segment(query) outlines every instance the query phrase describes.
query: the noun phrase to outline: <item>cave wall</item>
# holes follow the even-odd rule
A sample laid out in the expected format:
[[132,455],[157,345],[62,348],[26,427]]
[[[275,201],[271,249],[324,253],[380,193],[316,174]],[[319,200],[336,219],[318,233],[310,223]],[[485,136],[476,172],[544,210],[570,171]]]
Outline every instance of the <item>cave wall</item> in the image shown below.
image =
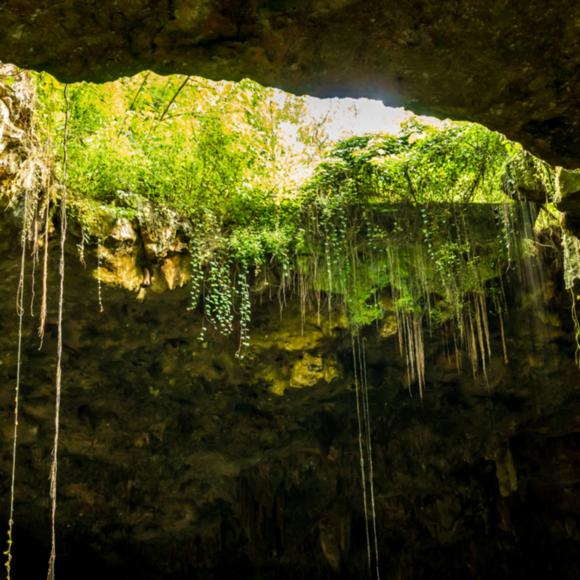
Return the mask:
[[[58,515],[58,578],[133,578],[137,580],[201,578],[352,578],[366,575],[366,554],[350,335],[339,312],[330,322],[310,311],[303,326],[298,301],[290,299],[281,316],[277,297],[256,289],[251,356],[238,360],[235,340],[213,334],[200,342],[200,315],[188,311],[187,257],[176,235],[168,247],[152,237],[140,241],[126,222],[106,222],[110,235],[100,252],[103,313],[100,309],[95,248],[85,247],[84,264],[79,258],[80,231],[73,222],[67,252],[64,376]],[[366,329],[379,539],[383,578],[412,580],[446,578],[518,579],[542,576],[573,580],[580,575],[576,556],[580,540],[580,379],[573,362],[574,345],[568,298],[561,285],[561,254],[556,240],[544,240],[544,284],[535,289],[547,301],[544,309],[522,291],[514,278],[506,285],[510,308],[506,326],[509,364],[502,362],[500,328],[491,326],[494,353],[485,377],[471,374],[467,360],[460,375],[450,360],[448,342],[436,334],[428,339],[425,400],[410,396],[404,380],[405,368],[392,333]],[[56,261],[52,258],[47,336],[40,351],[34,319],[26,315],[20,435],[18,447],[14,579],[25,580],[45,573],[49,538],[48,474],[52,443],[56,333]],[[14,306],[18,275],[18,227],[10,212],[3,213],[0,228],[0,402],[0,496],[7,499],[10,475],[17,322]],[[0,165],[3,184],[15,181],[28,155],[21,142],[30,119],[27,110],[16,112],[14,91],[0,94],[13,122],[1,124],[4,165]],[[135,246],[151,252],[156,263],[152,286],[143,290]],[[565,174],[561,191],[567,204],[573,203],[576,182]],[[27,305],[32,299],[30,273],[25,284]],[[6,503],[1,503],[0,519],[6,521]],[[35,312],[40,292],[37,270]]]
[[[101,290],[104,312],[100,312],[95,249],[85,248],[84,264],[80,262],[74,233],[67,248],[64,373],[58,512],[59,578],[113,578],[231,578],[351,578],[366,575],[366,553],[358,449],[351,339],[340,315],[319,319],[314,308],[302,322],[298,300],[290,299],[281,316],[278,299],[256,289],[251,352],[242,360],[236,358],[237,341],[212,333],[200,342],[201,317],[188,309],[188,289],[168,290],[164,282],[140,294],[104,284]],[[574,346],[567,294],[562,290],[559,249],[545,250],[544,284],[534,289],[548,301],[543,309],[512,280],[506,286],[510,310],[506,323],[509,364],[503,363],[499,325],[491,323],[493,354],[485,376],[472,373],[465,358],[463,373],[457,373],[446,339],[436,333],[427,338],[427,385],[424,399],[409,395],[396,337],[371,327],[366,333],[378,529],[383,578],[428,579],[444,574],[450,579],[555,577],[573,580],[580,573],[576,556],[580,540],[580,380],[573,359]],[[51,269],[48,333],[39,351],[35,321],[26,315],[20,434],[18,453],[14,577],[21,580],[44,573],[49,535],[48,474],[52,444],[56,334],[56,257]],[[15,378],[17,318],[13,309],[18,273],[16,239],[18,226],[5,217],[0,228],[0,367],[2,424],[0,430],[0,495],[7,498],[11,457],[13,386]],[[32,299],[30,274],[26,284],[26,304]]]
[[215,79],[235,79],[250,77],[262,83],[295,92],[321,96],[364,96],[382,99],[389,105],[405,106],[419,113],[477,121],[506,134],[553,164],[578,167],[580,156],[580,116],[578,105],[580,50],[580,6],[575,0],[457,1],[409,0],[368,2],[364,0],[251,0],[169,0],[165,3],[146,0],[87,2],[73,1],[7,0],[0,9],[0,60],[47,72],[69,81],[110,79],[148,68],[163,73],[188,73]]

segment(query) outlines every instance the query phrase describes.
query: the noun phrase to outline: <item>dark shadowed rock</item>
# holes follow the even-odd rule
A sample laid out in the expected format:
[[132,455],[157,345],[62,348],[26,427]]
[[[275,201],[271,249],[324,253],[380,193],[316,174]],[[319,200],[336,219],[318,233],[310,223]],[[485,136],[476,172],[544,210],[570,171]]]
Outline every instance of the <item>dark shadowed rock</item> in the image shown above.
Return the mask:
[[[350,333],[344,327],[318,322],[315,311],[302,320],[297,302],[290,299],[280,321],[279,304],[264,297],[255,309],[250,354],[243,360],[235,359],[236,341],[213,334],[200,342],[200,316],[189,311],[186,288],[160,293],[149,287],[142,303],[124,288],[103,287],[104,313],[99,310],[94,251],[86,248],[86,268],[78,261],[71,238],[66,285],[64,374],[58,512],[59,578],[110,578],[145,580],[203,578],[363,578],[367,572]],[[509,364],[503,362],[499,327],[491,320],[492,355],[486,377],[456,370],[444,337],[436,332],[426,340],[426,393],[423,401],[409,397],[396,337],[372,327],[365,331],[378,524],[383,578],[394,579],[470,578],[501,579],[548,577],[571,580],[579,577],[577,552],[580,541],[580,379],[573,362],[573,341],[567,296],[561,289],[556,254],[548,255],[544,292],[552,297],[544,310],[520,295],[516,279],[506,280],[510,315],[505,319]],[[49,327],[43,350],[39,351],[35,325],[28,316],[25,323],[21,418],[16,493],[15,570],[19,578],[34,578],[44,573],[49,534],[48,479],[53,426],[56,284],[51,274]],[[15,227],[5,219],[0,230],[0,383],[0,411],[0,497],[8,498],[17,323],[14,308],[18,271]],[[30,279],[26,282],[26,301],[30,299]],[[0,516],[6,518],[6,502],[2,502]]]
[[512,2],[405,0],[395,2],[358,0],[250,0],[171,0],[162,3],[149,0],[105,0],[98,2],[7,0],[0,9],[0,59],[34,69],[47,70],[64,80],[106,80],[148,68],[163,73],[190,73],[214,79],[239,79],[246,77],[295,92],[323,96],[365,96],[383,99],[389,105],[405,106],[419,113],[478,121],[517,140],[551,163],[577,167],[580,161],[580,115],[578,106],[580,53],[580,4],[574,0],[517,0]]

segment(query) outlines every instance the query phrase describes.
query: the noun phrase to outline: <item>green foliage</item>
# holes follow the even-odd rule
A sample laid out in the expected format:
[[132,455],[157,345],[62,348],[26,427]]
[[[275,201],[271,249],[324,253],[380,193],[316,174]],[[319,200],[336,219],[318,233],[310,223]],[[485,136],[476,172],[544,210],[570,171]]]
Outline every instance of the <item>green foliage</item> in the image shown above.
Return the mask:
[[[510,259],[504,242],[502,224],[496,220],[495,207],[487,204],[469,206],[449,204],[437,204],[430,207],[396,206],[374,204],[371,208],[355,203],[332,212],[324,205],[310,221],[318,224],[309,230],[306,240],[308,258],[301,262],[304,275],[311,280],[313,289],[344,303],[354,323],[362,325],[382,318],[388,309],[407,314],[429,311],[432,296],[439,296],[459,314],[469,295],[487,293]],[[516,238],[520,228],[517,213],[506,206],[510,227],[510,243],[520,248],[524,242]],[[435,314],[431,319],[435,322],[439,319]]]
[[[390,307],[400,316],[414,316],[414,324],[426,314],[431,324],[442,324],[453,310],[458,317],[470,294],[484,294],[509,256],[514,232],[514,219],[486,214],[484,222],[498,233],[491,241],[472,229],[460,207],[476,202],[496,203],[508,200],[502,188],[507,163],[520,149],[499,135],[474,124],[452,123],[438,129],[411,118],[397,135],[367,135],[351,137],[333,145],[314,169],[313,177],[303,186],[295,176],[297,159],[282,138],[283,125],[293,124],[305,150],[302,162],[313,164],[320,152],[320,126],[300,124],[305,105],[300,98],[286,98],[249,80],[238,83],[216,83],[193,77],[162,77],[149,73],[98,86],[85,84],[71,86],[68,186],[74,210],[88,232],[96,236],[103,213],[140,221],[145,206],[160,209],[149,213],[149,219],[167,209],[188,226],[192,270],[191,305],[204,313],[202,340],[209,325],[224,334],[239,333],[239,357],[248,349],[252,290],[264,276],[276,286],[278,296],[299,287],[304,305],[308,295],[345,306],[354,327],[380,320]],[[50,139],[60,142],[65,114],[56,81],[43,74],[36,80],[42,107],[38,117]],[[453,305],[432,307],[433,294]],[[418,207],[413,211],[392,209],[393,204]]]
[[512,143],[508,144],[510,156],[502,176],[502,188],[509,197],[521,201],[534,201],[540,203],[554,201],[556,194],[556,173],[553,167]]
[[441,131],[412,119],[404,125],[401,135],[370,135],[353,137],[337,144],[330,154],[329,158],[319,165],[309,188],[318,194],[358,200],[421,204],[432,203],[468,203],[477,202],[498,203],[508,201],[501,188],[501,181],[511,145],[503,137],[480,126],[467,123],[451,123]]
[[[285,123],[297,123],[303,110],[303,101],[298,98],[281,100],[277,93],[248,80],[237,83],[215,83],[195,77],[163,77],[148,73],[102,85],[83,83],[69,86],[70,134],[68,153],[68,184],[74,208],[90,231],[94,215],[103,206],[114,209],[118,216],[137,218],[142,200],[173,210],[182,218],[197,224],[199,233],[219,231],[224,250],[231,250],[235,259],[243,259],[249,264],[260,264],[270,253],[287,266],[288,245],[293,236],[283,224],[296,209],[294,182],[285,167],[290,155],[280,139],[280,126]],[[64,106],[57,82],[46,74],[36,78],[41,105],[39,115],[46,132],[55,143],[60,142],[64,120]],[[302,140],[308,140],[308,132],[302,131]]]

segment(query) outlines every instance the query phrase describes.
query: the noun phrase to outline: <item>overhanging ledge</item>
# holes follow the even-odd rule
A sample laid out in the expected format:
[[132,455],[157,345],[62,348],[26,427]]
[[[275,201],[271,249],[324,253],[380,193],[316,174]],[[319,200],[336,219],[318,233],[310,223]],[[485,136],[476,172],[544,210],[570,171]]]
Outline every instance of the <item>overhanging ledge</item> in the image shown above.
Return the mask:
[[435,0],[310,0],[166,0],[102,0],[98,2],[71,0],[7,0],[0,8],[0,59],[23,67],[49,71],[65,81],[106,80],[148,68],[163,73],[189,73],[216,79],[252,78],[264,84],[318,96],[369,96],[425,114],[477,121],[523,143],[528,149],[551,163],[572,168],[580,166],[580,111],[578,105],[580,72],[580,4],[575,0],[513,0],[505,3],[486,0],[457,0],[443,3]]

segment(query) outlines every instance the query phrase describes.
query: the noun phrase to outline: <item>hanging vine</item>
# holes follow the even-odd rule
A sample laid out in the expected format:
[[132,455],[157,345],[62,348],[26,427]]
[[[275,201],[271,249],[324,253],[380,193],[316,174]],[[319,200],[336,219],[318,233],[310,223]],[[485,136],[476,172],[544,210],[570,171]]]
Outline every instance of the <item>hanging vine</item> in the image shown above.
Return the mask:
[[240,323],[239,338],[239,345],[236,354],[236,358],[243,359],[250,346],[250,335],[251,307],[250,288],[248,278],[248,265],[242,262],[241,270],[238,274],[237,285],[237,291],[239,302],[239,319]]
[[48,303],[48,279],[49,245],[50,213],[50,196],[48,184],[46,182],[46,195],[44,212],[43,235],[42,277],[41,300],[39,315],[38,334],[40,341],[39,350],[42,348],[45,332]]
[[351,332],[351,348],[353,367],[358,435],[359,461],[361,476],[361,486],[363,509],[365,521],[365,534],[366,540],[367,562],[370,574],[374,568],[375,580],[380,580],[380,557],[377,524],[377,519],[374,486],[374,467],[372,445],[372,430],[369,397],[368,372],[366,358],[366,339],[360,337],[360,328],[353,328]]
[[368,461],[366,451],[367,447],[365,443],[366,435],[366,423],[363,417],[363,413],[362,409],[363,405],[362,388],[360,380],[361,373],[359,367],[358,349],[357,338],[354,331],[351,334],[351,347],[355,388],[356,413],[357,417],[358,437],[359,463],[360,468],[361,486],[363,506],[363,511],[365,522],[365,531],[368,569],[372,570],[372,552],[371,547],[370,524],[368,510],[368,480],[366,462]]

